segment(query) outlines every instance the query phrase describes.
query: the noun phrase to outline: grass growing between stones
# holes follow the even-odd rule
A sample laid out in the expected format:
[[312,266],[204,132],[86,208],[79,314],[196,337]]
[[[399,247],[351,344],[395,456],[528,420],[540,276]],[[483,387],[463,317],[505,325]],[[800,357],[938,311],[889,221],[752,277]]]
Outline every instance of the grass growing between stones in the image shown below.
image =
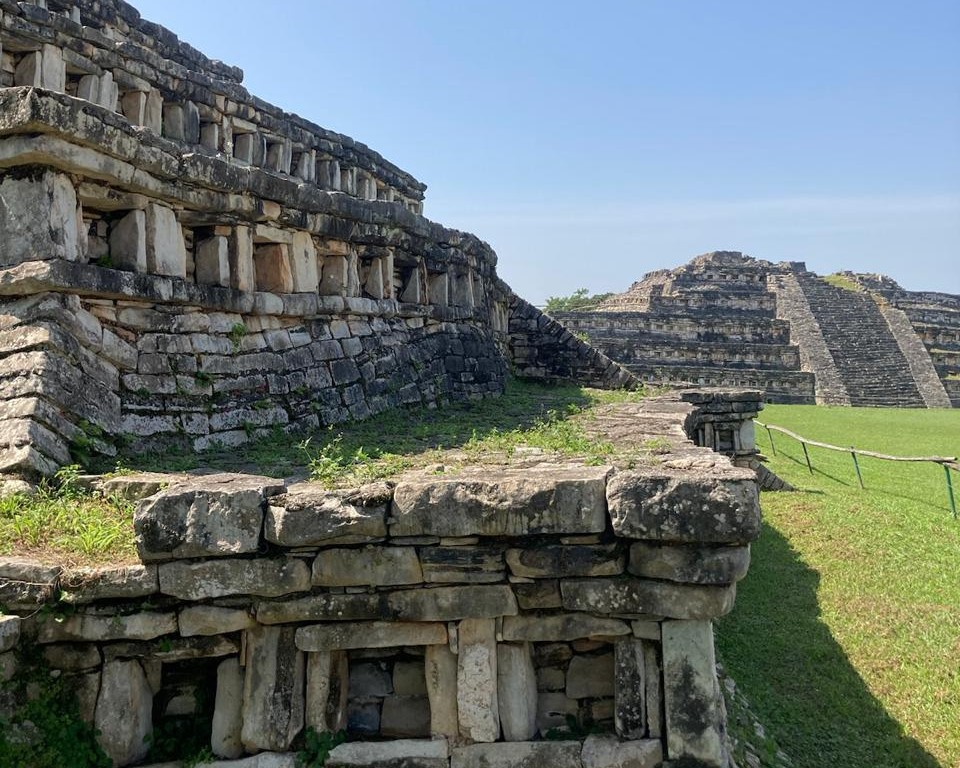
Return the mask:
[[237,448],[195,455],[159,454],[127,455],[120,460],[124,470],[183,471],[204,467],[228,471],[242,471],[284,477],[306,476],[329,486],[348,486],[388,477],[413,468],[431,466],[453,468],[459,465],[507,458],[523,450],[543,453],[546,458],[556,456],[579,457],[590,463],[600,464],[615,452],[614,446],[588,437],[582,427],[591,407],[609,403],[638,400],[645,396],[643,392],[606,391],[574,386],[548,386],[512,380],[502,397],[448,404],[436,409],[398,409],[379,414],[365,421],[338,425],[307,435],[290,435],[278,429],[275,433]]
[[93,493],[79,486],[76,481],[77,467],[62,469],[53,483],[42,483],[32,495],[18,493],[0,498],[0,555],[15,555],[70,565],[82,565],[106,562],[136,562],[137,556],[133,536],[133,504],[125,500]]
[[[739,587],[736,609],[718,624],[718,647],[725,664],[771,735],[799,767],[832,765],[859,768],[960,766],[960,524],[950,514],[943,468],[930,464],[903,464],[860,458],[866,491],[859,488],[850,455],[809,448],[815,472],[809,475],[799,443],[774,433],[778,455],[774,458],[766,433],[758,427],[758,443],[772,470],[801,490],[796,493],[764,493],[765,530],[754,547],[751,571]],[[761,415],[762,421],[783,426],[811,439],[899,455],[960,455],[960,411],[836,408],[770,405]]]

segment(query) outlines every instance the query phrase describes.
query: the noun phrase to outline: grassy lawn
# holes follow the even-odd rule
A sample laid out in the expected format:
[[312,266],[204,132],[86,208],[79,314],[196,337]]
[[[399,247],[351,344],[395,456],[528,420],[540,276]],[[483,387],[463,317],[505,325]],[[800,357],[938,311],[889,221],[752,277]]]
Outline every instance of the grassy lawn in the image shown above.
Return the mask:
[[[809,448],[815,472],[809,475],[799,443],[774,432],[778,456],[773,456],[766,432],[758,427],[758,443],[772,470],[801,490],[796,493],[764,493],[762,500],[766,526],[754,548],[752,568],[740,587],[735,611],[718,624],[718,647],[726,665],[764,725],[797,766],[861,768],[960,766],[960,523],[950,514],[943,468],[929,464],[903,464],[860,458],[866,490],[859,489],[850,455]],[[960,455],[960,410],[941,411],[769,405],[759,418],[816,440],[898,455]],[[955,493],[960,504],[960,476],[954,474]]]

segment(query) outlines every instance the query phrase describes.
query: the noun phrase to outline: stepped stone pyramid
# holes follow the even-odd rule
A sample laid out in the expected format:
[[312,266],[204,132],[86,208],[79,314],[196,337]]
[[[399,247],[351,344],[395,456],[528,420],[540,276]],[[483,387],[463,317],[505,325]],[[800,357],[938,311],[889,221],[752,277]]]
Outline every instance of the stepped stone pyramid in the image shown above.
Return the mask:
[[555,318],[644,381],[670,385],[748,386],[763,389],[769,402],[911,407],[949,407],[960,403],[960,297],[947,294],[908,292],[888,277],[847,273],[830,282],[807,270],[802,262],[771,263],[730,250],[707,253],[676,269],[652,271],[625,292],[606,299],[595,312],[555,313]]

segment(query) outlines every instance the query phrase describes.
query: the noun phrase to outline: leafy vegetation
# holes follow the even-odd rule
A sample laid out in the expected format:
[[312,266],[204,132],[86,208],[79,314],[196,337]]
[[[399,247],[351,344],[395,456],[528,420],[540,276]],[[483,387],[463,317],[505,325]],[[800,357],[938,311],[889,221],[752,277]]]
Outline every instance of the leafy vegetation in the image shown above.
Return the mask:
[[[777,457],[764,430],[758,428],[758,442],[772,470],[801,490],[797,493],[763,493],[764,531],[753,549],[752,570],[739,586],[736,610],[718,624],[717,645],[725,664],[771,736],[800,768],[837,764],[850,768],[925,768],[960,765],[960,676],[957,663],[960,641],[960,524],[950,514],[943,468],[930,464],[901,464],[860,457],[866,490],[859,489],[850,455],[809,447],[814,473],[808,472],[799,443],[774,432]],[[960,411],[769,406],[760,418],[817,440],[898,455],[960,454]]]
[[97,744],[93,728],[80,719],[77,699],[64,677],[53,677],[40,660],[38,650],[31,656],[20,654],[18,675],[3,685],[0,693],[15,703],[12,714],[0,715],[0,766],[20,766],[32,768],[110,768],[112,762]]
[[330,754],[334,748],[345,741],[347,734],[342,730],[335,732],[326,732],[318,733],[312,726],[307,728],[304,734],[304,748],[298,753],[296,763],[299,768],[323,768]]
[[546,313],[570,311],[588,311],[596,309],[603,301],[614,295],[612,292],[592,294],[585,288],[580,288],[569,296],[548,298],[545,307]]
[[0,554],[13,554],[48,559],[55,556],[59,563],[74,565],[106,561],[115,562],[132,562],[137,559],[133,533],[133,505],[128,501],[112,496],[107,497],[87,490],[78,483],[78,466],[69,466],[60,470],[53,481],[41,483],[34,494],[18,493],[0,498]]
[[824,282],[841,289],[849,291],[862,293],[864,289],[859,283],[843,274],[836,273],[819,278]]

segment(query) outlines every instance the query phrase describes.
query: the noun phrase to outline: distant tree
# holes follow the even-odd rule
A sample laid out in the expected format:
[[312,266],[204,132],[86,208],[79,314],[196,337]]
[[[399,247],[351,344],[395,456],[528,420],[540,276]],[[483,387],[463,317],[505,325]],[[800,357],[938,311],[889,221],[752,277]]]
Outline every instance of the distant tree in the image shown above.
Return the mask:
[[545,306],[545,312],[589,311],[597,308],[601,302],[613,295],[612,293],[590,294],[587,288],[580,288],[571,295],[564,297],[549,297]]

